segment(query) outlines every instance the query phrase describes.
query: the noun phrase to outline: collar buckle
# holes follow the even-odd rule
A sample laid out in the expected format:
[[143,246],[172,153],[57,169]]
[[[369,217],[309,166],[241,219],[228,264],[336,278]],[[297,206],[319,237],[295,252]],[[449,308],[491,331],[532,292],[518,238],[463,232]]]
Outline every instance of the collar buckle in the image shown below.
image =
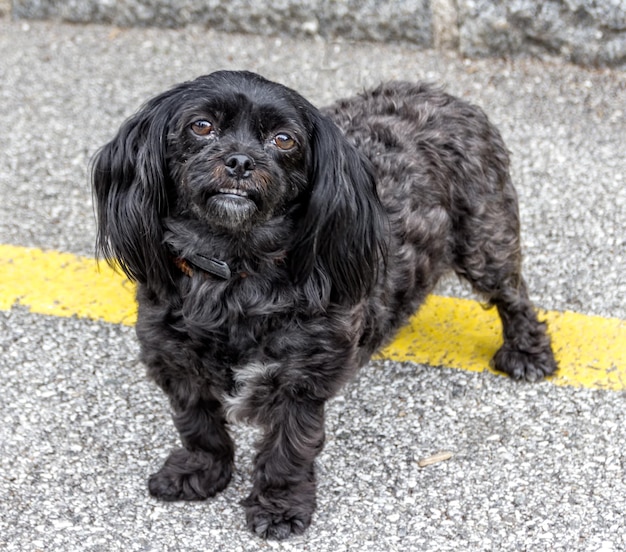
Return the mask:
[[216,277],[226,280],[230,279],[232,275],[231,269],[226,262],[199,254],[193,254],[187,257],[188,262],[200,269]]

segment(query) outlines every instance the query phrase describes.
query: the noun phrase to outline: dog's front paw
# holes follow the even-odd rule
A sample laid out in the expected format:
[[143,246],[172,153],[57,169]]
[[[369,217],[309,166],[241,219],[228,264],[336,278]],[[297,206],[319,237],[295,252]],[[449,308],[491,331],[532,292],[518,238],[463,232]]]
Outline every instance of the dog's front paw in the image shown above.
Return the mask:
[[536,347],[528,351],[522,350],[505,341],[503,346],[498,350],[493,359],[493,364],[495,369],[505,373],[517,380],[524,380],[532,382],[538,381],[556,372],[557,366],[554,356],[549,343],[542,346]]
[[230,480],[232,472],[231,461],[217,458],[211,453],[203,451],[192,451],[182,448],[172,452],[161,469],[150,477],[148,484],[151,495],[162,500],[170,501],[181,500],[204,500],[225,489]]
[[260,537],[270,539],[283,540],[293,535],[298,535],[303,533],[311,523],[313,513],[315,509],[315,496],[307,490],[301,494],[293,491],[282,490],[278,491],[271,490],[258,494],[254,492],[242,503],[246,509],[246,516],[248,528]]

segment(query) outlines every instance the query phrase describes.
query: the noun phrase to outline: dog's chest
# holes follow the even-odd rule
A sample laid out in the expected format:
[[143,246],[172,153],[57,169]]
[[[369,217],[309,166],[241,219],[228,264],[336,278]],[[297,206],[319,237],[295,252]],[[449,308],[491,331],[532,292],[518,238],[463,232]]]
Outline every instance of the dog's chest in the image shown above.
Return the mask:
[[199,349],[204,358],[214,364],[222,363],[235,366],[258,360],[263,354],[276,335],[292,324],[295,315],[299,310],[299,298],[290,287],[281,285],[277,282],[267,281],[253,275],[234,282],[208,282],[189,290],[187,294],[181,296],[180,320],[186,331]]

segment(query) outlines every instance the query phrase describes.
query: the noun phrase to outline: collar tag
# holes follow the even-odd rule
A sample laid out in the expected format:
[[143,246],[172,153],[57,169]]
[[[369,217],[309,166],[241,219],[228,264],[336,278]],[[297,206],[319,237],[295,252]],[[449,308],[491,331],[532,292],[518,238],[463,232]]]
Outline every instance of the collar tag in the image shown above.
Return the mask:
[[193,254],[187,257],[187,258],[190,263],[204,271],[214,276],[227,280],[231,278],[231,270],[227,263],[214,258],[210,258],[199,254]]

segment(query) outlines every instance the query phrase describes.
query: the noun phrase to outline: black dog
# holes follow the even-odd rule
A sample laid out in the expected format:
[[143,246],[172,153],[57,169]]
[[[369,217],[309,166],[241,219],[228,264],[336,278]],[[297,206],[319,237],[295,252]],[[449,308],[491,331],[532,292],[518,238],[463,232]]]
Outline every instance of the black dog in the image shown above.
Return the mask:
[[517,198],[508,173],[509,160],[500,135],[480,109],[424,84],[392,83],[338,103],[322,113],[294,91],[248,72],[219,72],[177,86],[149,101],[96,156],[93,178],[99,223],[98,250],[138,283],[138,335],[149,374],[169,396],[184,449],[173,451],[160,471],[148,480],[151,494],[165,500],[203,500],[224,489],[232,477],[233,445],[225,419],[247,420],[262,427],[251,495],[244,501],[249,528],[261,536],[281,539],[302,532],[310,523],[315,504],[314,460],[324,443],[324,404],[415,312],[442,274],[450,270],[467,279],[500,312],[505,343],[492,360],[496,368],[518,379],[537,380],[557,369],[549,340],[530,303],[522,276]]

